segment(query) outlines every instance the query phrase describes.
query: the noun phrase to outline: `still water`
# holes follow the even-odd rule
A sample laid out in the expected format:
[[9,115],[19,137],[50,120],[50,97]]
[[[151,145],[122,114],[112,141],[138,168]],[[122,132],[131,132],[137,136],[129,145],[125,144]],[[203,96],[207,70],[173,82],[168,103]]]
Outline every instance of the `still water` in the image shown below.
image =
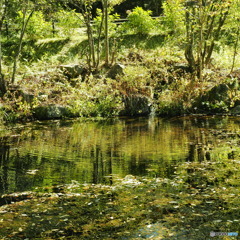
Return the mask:
[[32,190],[37,187],[44,187],[68,183],[75,180],[81,183],[102,183],[111,184],[116,178],[128,175],[174,178],[176,166],[187,161],[217,161],[221,158],[239,160],[240,152],[239,148],[240,140],[240,118],[223,116],[193,117],[194,116],[168,119],[158,118],[137,118],[133,119],[127,118],[98,121],[53,121],[30,123],[23,125],[0,127],[0,194]]

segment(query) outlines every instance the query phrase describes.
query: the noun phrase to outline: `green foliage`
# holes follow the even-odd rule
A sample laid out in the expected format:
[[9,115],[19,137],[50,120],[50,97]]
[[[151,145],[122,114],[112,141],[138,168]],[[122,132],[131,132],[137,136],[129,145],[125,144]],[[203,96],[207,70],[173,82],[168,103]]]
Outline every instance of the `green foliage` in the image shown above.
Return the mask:
[[239,43],[240,33],[240,2],[238,1],[233,1],[231,5],[229,16],[226,21],[226,23],[223,28],[223,36],[221,40],[221,45],[225,44],[229,45],[234,46],[233,53],[233,58],[232,69],[230,70],[233,70],[235,63],[235,58],[238,52]]
[[[26,34],[28,39],[38,39],[47,38],[51,36],[52,36],[52,32],[51,23],[46,21],[45,21],[43,13],[40,11],[35,11],[30,19],[26,29]],[[19,20],[22,21],[23,13],[21,12],[19,12]]]
[[[111,14],[111,12],[114,10],[110,8],[108,10],[109,13],[108,18],[108,33],[109,37],[111,37],[116,36],[117,32],[117,25],[114,21],[119,19],[120,17],[121,16],[116,13]],[[104,30],[105,26],[106,25],[102,24],[103,18],[103,14],[101,9],[97,9],[97,15],[95,19],[94,17],[94,23],[95,21],[94,30],[97,37],[99,34],[100,28],[102,28],[101,31],[101,36],[103,36],[105,31]]]
[[103,94],[98,100],[96,104],[95,115],[101,117],[108,117],[117,116],[119,113],[121,109],[122,105],[122,100],[120,96],[115,96],[115,94],[111,94],[105,95]]
[[3,115],[2,120],[9,123],[20,121],[26,121],[26,120],[31,118],[32,117],[32,113],[31,109],[32,109],[31,105],[23,101],[22,102],[22,98],[17,98],[19,99],[16,99],[10,103],[6,104],[3,111],[2,110]]
[[74,94],[69,98],[68,103],[70,107],[70,111],[76,116],[87,117],[109,117],[118,115],[122,108],[122,100],[120,95],[118,91],[111,88],[112,84],[110,79],[107,84],[103,84],[100,80],[99,83],[92,83],[87,87],[85,83],[79,84],[79,90],[76,90]]
[[175,116],[179,116],[183,114],[184,113],[184,109],[182,104],[181,102],[165,101],[159,101],[156,106],[155,112],[156,110],[157,115],[162,116],[170,116],[168,117]]
[[229,112],[229,107],[227,103],[223,101],[219,101],[217,100],[213,102],[208,101],[202,102],[201,107],[205,112],[214,113],[225,113]]
[[55,14],[55,18],[57,30],[59,32],[57,32],[59,36],[64,36],[69,37],[69,35],[73,35],[76,30],[82,26],[83,20],[80,14],[78,12],[77,14],[75,10],[68,11],[64,10],[60,10]]
[[182,33],[184,30],[184,14],[185,16],[183,2],[182,0],[174,0],[176,1],[170,0],[166,0],[162,5],[164,17],[162,21],[161,19],[161,23],[163,26],[164,30],[169,32],[173,32],[177,34]]
[[129,33],[146,34],[152,33],[150,32],[153,31],[156,26],[156,21],[151,18],[151,14],[152,12],[150,10],[146,11],[144,10],[140,7],[136,7],[136,8],[129,12],[127,17],[128,21],[121,26],[122,27],[122,31],[125,31]]
[[1,105],[0,108],[0,123],[4,122],[6,119],[6,113],[3,107]]

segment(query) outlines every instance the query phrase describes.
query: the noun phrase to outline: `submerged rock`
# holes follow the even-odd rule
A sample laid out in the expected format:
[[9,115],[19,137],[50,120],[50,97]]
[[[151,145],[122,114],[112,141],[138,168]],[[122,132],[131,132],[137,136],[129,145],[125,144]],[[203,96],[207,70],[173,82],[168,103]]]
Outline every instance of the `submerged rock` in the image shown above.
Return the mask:
[[49,104],[47,105],[43,105],[39,106],[34,109],[34,117],[38,119],[39,120],[59,119],[64,117],[68,117],[70,116],[70,112],[67,106],[65,106],[54,104]]

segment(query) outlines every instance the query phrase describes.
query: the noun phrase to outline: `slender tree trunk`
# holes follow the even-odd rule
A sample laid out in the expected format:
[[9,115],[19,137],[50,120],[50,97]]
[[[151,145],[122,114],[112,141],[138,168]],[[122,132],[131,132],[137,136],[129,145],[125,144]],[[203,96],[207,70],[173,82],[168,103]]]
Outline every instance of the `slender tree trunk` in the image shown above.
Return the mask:
[[108,66],[109,64],[109,38],[108,31],[109,33],[108,28],[108,0],[103,0],[102,2],[103,6],[104,18],[104,23],[105,29],[104,27],[105,43],[105,65]]
[[55,29],[55,22],[56,21],[52,20],[52,36],[55,37],[56,30]]
[[201,82],[203,79],[203,58],[202,54],[203,42],[203,32],[204,18],[203,13],[204,15],[202,3],[200,3],[199,10],[199,36],[198,53],[198,77]]
[[92,43],[91,36],[91,32],[89,24],[87,23],[87,19],[86,22],[87,30],[88,42],[89,50],[89,54],[86,54],[87,58],[87,61],[89,69],[91,72],[92,64],[92,54],[93,56],[92,46],[91,41]]
[[1,29],[0,32],[0,96],[5,94],[7,90],[6,83],[4,77],[4,75],[2,71],[2,51],[1,36]]
[[238,25],[237,33],[237,37],[234,45],[234,51],[232,65],[230,73],[231,72],[232,73],[235,66],[236,59],[237,53],[238,44],[239,40],[240,30],[240,25]]
[[2,29],[3,23],[5,16],[6,10],[6,6],[4,9],[3,6],[3,1],[1,0],[0,4],[0,8],[2,12],[1,11],[0,26],[0,95],[4,95],[5,94],[7,90],[6,88],[6,84],[3,73],[2,68]]
[[185,56],[191,70],[192,71],[196,70],[195,69],[195,61],[193,53],[193,44],[194,46],[193,32],[192,25],[190,17],[190,13],[188,12],[186,12],[186,35],[187,45],[185,49]]
[[96,68],[98,68],[100,61],[100,51],[101,35],[103,27],[104,15],[104,11],[103,13],[100,25],[98,30],[98,34],[97,47],[97,57]]
[[23,19],[21,31],[20,35],[18,48],[15,56],[13,67],[13,70],[11,82],[13,85],[15,81],[15,78],[17,67],[18,62],[20,54],[21,54],[22,49],[23,39],[26,29],[28,23],[34,11],[35,10],[31,10],[30,14],[27,17],[27,9],[28,11],[27,7],[24,11],[23,15]]

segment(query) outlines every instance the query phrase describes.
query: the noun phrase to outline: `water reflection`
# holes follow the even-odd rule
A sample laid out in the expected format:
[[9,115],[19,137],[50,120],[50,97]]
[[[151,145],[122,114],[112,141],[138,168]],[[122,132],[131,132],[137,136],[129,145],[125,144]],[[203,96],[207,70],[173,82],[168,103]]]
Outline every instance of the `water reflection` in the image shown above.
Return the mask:
[[69,183],[73,180],[90,183],[104,183],[111,184],[116,176],[123,177],[129,174],[142,176],[163,177],[174,177],[175,167],[186,161],[195,162],[211,161],[221,157],[232,159],[239,157],[239,119],[234,117],[189,117],[172,119],[150,118],[124,119],[115,119],[99,122],[78,122],[60,121],[29,124],[12,129],[9,135],[1,138],[0,147],[0,193],[29,190],[38,186],[51,186],[57,184]]
[[0,152],[0,159],[1,173],[1,177],[0,192],[5,192],[8,188],[7,182],[8,176],[8,163],[10,146],[6,143],[5,139],[1,139]]

